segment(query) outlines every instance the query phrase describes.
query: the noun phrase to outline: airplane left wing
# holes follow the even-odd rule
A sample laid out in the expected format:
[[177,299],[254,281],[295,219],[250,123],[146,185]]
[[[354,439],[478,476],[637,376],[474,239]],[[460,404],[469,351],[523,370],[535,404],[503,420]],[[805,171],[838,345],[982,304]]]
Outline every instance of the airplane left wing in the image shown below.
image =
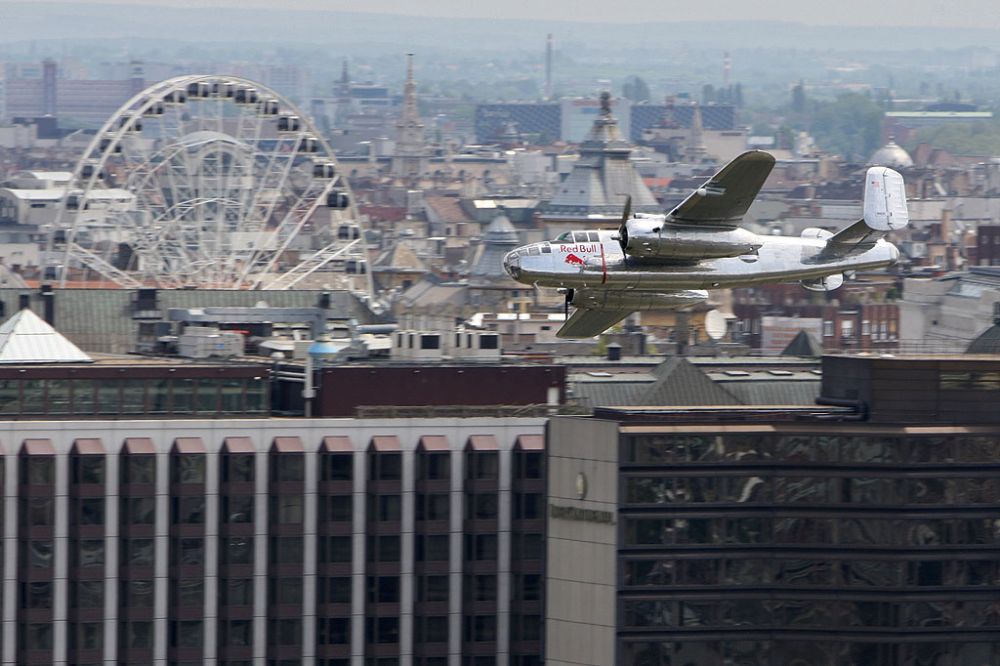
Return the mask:
[[633,311],[616,309],[612,310],[578,308],[559,330],[556,335],[560,338],[589,338],[600,334],[629,315]]
[[687,198],[666,219],[674,224],[702,226],[718,228],[734,228],[739,224],[760,190],[775,164],[775,157],[762,151],[748,151],[735,158]]

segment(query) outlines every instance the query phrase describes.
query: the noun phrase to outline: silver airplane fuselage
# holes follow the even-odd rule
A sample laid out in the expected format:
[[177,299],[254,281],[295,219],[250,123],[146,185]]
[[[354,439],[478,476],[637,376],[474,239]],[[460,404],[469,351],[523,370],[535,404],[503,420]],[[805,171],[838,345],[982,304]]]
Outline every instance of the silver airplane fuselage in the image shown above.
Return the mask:
[[[555,240],[523,246],[507,254],[503,262],[504,270],[515,280],[524,284],[556,288],[657,291],[743,287],[766,283],[814,280],[849,271],[869,270],[890,266],[898,260],[899,252],[895,246],[881,238],[866,250],[843,257],[824,255],[826,239],[796,237],[752,235],[756,249],[745,255],[700,259],[667,261],[626,255],[622,248],[617,230],[564,233],[579,240]],[[713,232],[693,231],[695,238],[711,238]]]

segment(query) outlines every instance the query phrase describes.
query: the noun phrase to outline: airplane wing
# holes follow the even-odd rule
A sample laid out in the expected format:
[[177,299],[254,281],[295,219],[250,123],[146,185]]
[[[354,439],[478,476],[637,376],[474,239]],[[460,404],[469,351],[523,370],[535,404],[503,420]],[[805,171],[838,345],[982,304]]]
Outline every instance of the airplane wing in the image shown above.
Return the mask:
[[589,338],[598,335],[631,314],[631,310],[613,310],[578,308],[559,330],[556,335],[560,338]]
[[761,151],[748,151],[738,156],[724,167],[700,188],[687,197],[667,218],[671,223],[721,228],[734,228],[740,223],[774,166],[775,158],[768,153]]

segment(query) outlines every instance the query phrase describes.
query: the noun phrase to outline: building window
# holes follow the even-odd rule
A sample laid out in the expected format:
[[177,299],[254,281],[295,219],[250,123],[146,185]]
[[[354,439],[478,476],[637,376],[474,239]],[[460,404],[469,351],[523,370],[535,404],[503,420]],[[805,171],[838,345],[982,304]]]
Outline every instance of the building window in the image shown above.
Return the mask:
[[374,618],[370,617],[366,619],[366,639],[368,643],[387,644],[399,643],[399,619],[395,617],[382,617]]
[[823,320],[823,337],[832,337],[834,334],[834,322],[831,320]]
[[492,615],[476,615],[464,617],[464,640],[467,642],[491,642],[496,640],[496,617]]
[[400,453],[380,453],[376,452],[369,455],[369,480],[376,481],[392,481],[401,479],[402,471],[402,462]]
[[353,456],[350,454],[326,454],[321,457],[322,463],[322,480],[327,481],[351,481],[353,477]]
[[173,457],[173,482],[181,484],[203,484],[205,481],[205,456],[201,454],[175,454]]
[[250,483],[254,481],[255,477],[255,456],[252,454],[225,454],[222,459],[222,481],[229,483]]
[[841,337],[845,339],[852,338],[854,333],[854,321],[847,319],[841,321]]
[[155,481],[155,457],[151,455],[127,455],[122,457],[124,461],[122,482],[128,484],[153,484]]
[[400,582],[398,576],[367,576],[367,597],[368,603],[399,603],[400,595]]
[[871,324],[869,320],[863,320],[861,328],[861,335],[866,337],[871,335]]
[[223,522],[230,524],[239,523],[252,523],[254,519],[254,496],[249,494],[242,495],[223,496],[222,501],[222,508]]
[[321,604],[328,603],[346,604],[351,602],[352,588],[352,579],[348,576],[339,576],[335,577],[324,577],[319,578],[317,597],[317,602]]

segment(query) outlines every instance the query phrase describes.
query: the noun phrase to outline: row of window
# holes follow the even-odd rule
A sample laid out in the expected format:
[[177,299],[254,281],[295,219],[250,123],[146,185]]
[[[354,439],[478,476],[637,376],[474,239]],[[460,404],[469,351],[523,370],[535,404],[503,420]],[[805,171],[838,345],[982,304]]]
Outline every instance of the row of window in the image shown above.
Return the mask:
[[269,384],[264,378],[212,378],[190,379],[172,378],[150,379],[8,379],[0,380],[0,415],[80,415],[92,417],[96,415],[230,414],[235,415],[264,415],[270,412]]
[[838,628],[887,627],[910,628],[929,627],[961,627],[965,628],[1000,627],[1000,602],[993,600],[893,601],[773,599],[769,600],[733,599],[721,601],[627,600],[622,602],[624,628],[658,628],[671,629],[715,627],[722,628],[765,629],[807,627]]
[[624,543],[628,546],[755,544],[789,544],[916,546],[965,545],[1000,545],[1000,518],[937,519],[923,518],[806,518],[776,517],[769,516],[725,518],[625,518]]
[[809,463],[836,463],[857,465],[876,464],[890,464],[898,466],[918,464],[969,463],[997,463],[995,438],[986,436],[956,436],[936,437],[831,435],[819,433],[809,433],[780,435],[755,434],[693,435],[656,434],[628,436],[623,451],[623,463],[658,465],[690,463],[721,463],[732,465],[771,463],[785,461],[798,464]]
[[[171,458],[171,483],[206,483],[206,455],[174,453]],[[152,455],[126,455],[121,457],[121,482],[125,484],[154,484],[156,480],[156,458]],[[255,479],[255,454],[222,454],[219,477],[223,483],[253,483]],[[71,459],[71,477],[74,484],[105,484],[105,455],[73,455]],[[50,485],[55,482],[55,459],[51,456],[26,456],[21,466],[21,484]],[[302,454],[281,454],[271,457],[271,482],[304,482],[306,459]],[[402,479],[402,453],[374,453],[368,455],[369,481],[398,481]],[[353,453],[320,454],[319,462],[322,481],[349,481],[353,479]],[[500,455],[496,452],[471,452],[467,454],[466,472],[469,480],[498,480]],[[451,477],[450,453],[427,453],[417,456],[418,480],[446,480]],[[540,479],[543,473],[543,454],[539,452],[517,452],[514,457],[514,479]]]
[[807,664],[811,666],[841,666],[845,664],[859,664],[885,666],[923,666],[933,664],[987,664],[1000,663],[1000,644],[983,642],[975,643],[966,638],[949,642],[942,638],[931,642],[906,642],[906,638],[897,639],[892,642],[850,641],[837,642],[813,640],[805,641],[734,640],[714,641],[693,640],[647,641],[629,641],[622,644],[622,666],[670,666],[674,664],[737,664],[741,666],[772,666],[776,664]]
[[782,504],[852,504],[869,506],[876,505],[918,505],[993,504],[1000,502],[1000,477],[930,478],[886,478],[854,476],[832,477],[784,476],[777,471],[766,475],[734,477],[713,476],[709,477],[649,476],[625,478],[624,499],[627,504],[645,505],[730,503],[759,504],[777,503]]
[[1000,585],[1000,561],[994,559],[901,561],[868,559],[846,560],[795,558],[766,558],[741,556],[733,558],[699,558],[695,559],[649,558],[627,560],[621,563],[623,585],[627,587],[747,586],[796,587],[827,586],[869,588],[928,587],[980,587]]

